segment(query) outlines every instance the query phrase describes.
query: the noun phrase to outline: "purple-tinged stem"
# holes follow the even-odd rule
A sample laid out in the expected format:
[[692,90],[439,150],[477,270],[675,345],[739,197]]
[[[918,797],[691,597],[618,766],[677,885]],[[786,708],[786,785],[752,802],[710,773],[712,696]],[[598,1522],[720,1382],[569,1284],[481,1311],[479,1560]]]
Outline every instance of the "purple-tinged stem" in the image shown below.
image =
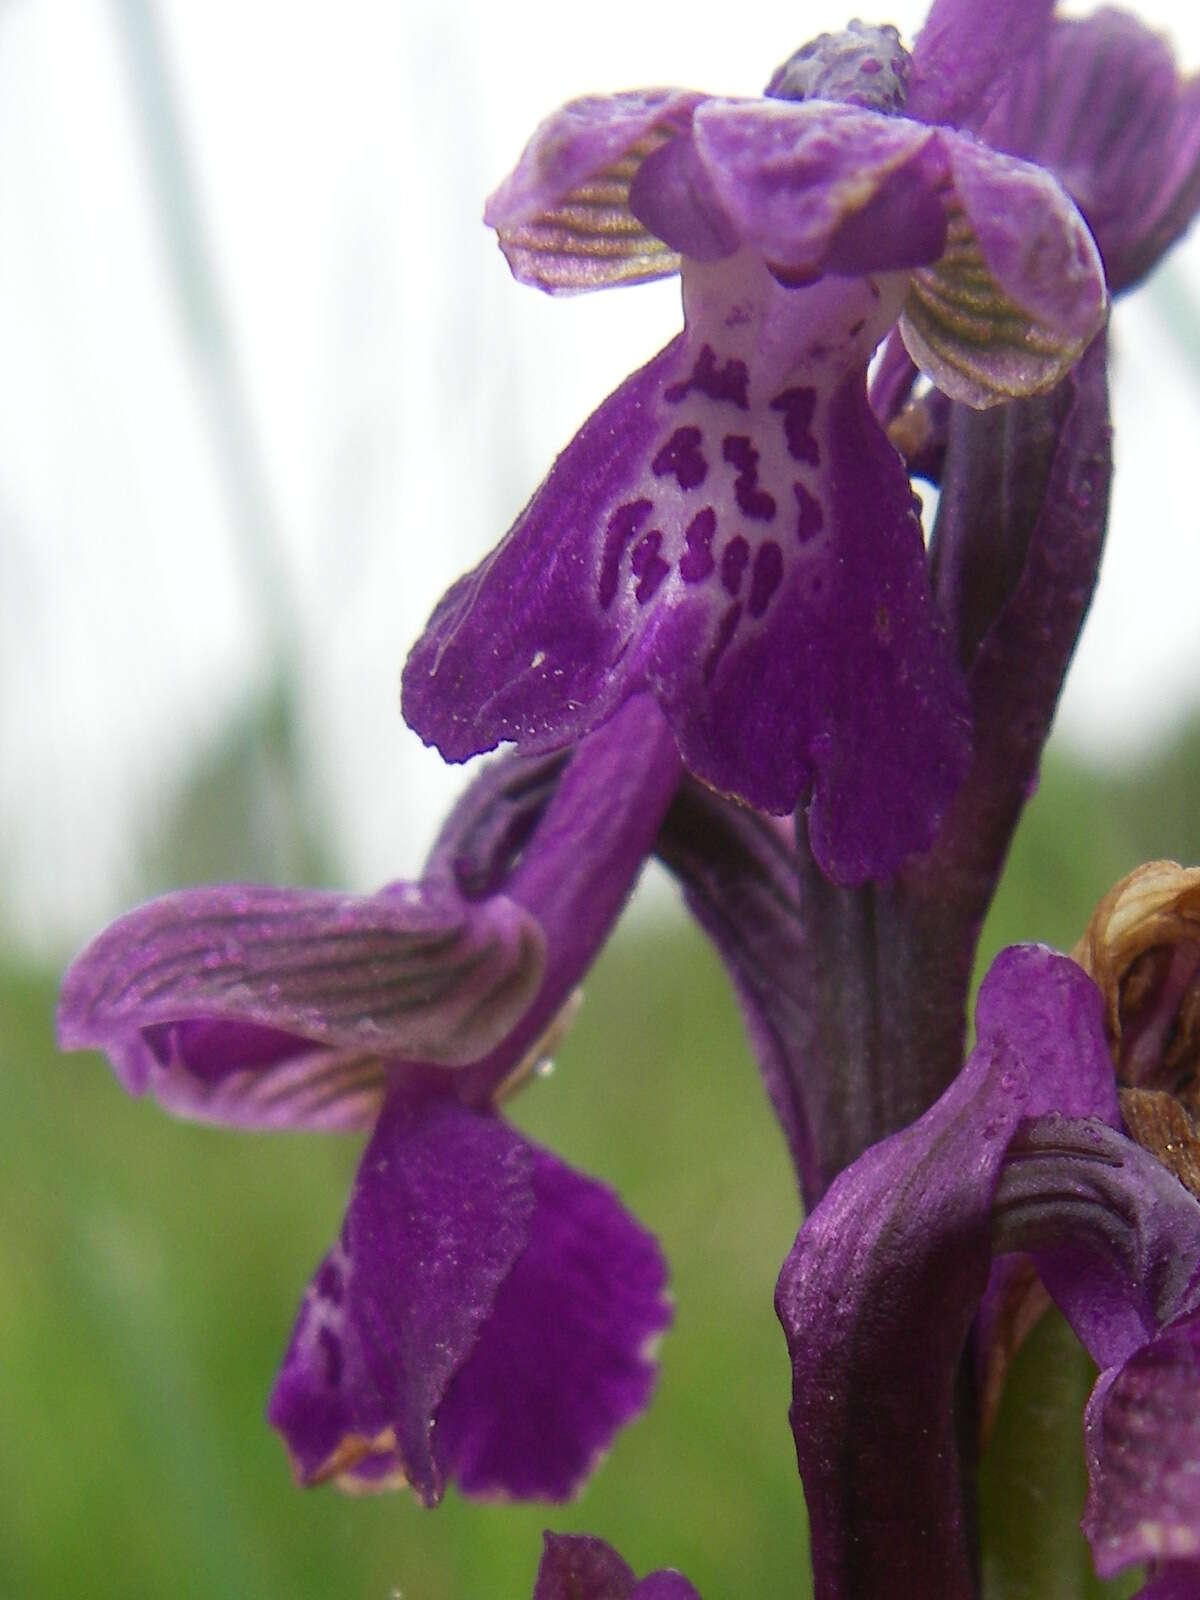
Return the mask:
[[798,1027],[786,1054],[805,1110],[814,1163],[804,1182],[806,1204],[813,1205],[836,1175],[867,1147],[924,1113],[962,1065],[968,992],[980,932],[1020,815],[1035,786],[1042,751],[1097,578],[1107,513],[1110,461],[1104,336],[1100,336],[1072,374],[1047,395],[982,412],[953,406],[945,477],[930,553],[933,587],[968,679],[974,734],[973,761],[928,853],[907,862],[893,879],[849,891],[828,883],[812,860],[799,827],[800,896],[806,935],[794,975]]

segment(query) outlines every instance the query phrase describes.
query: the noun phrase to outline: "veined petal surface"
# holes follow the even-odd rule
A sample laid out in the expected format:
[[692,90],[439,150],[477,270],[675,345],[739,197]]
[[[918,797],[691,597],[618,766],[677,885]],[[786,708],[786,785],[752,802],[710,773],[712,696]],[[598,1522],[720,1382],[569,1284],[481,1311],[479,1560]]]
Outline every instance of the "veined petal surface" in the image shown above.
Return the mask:
[[987,118],[975,125],[988,143],[1052,170],[1078,205],[1096,238],[1113,294],[1137,283],[1186,229],[1200,206],[1200,77],[1181,78],[1168,43],[1127,11],[1105,6],[1087,17],[1055,19],[1039,47],[1020,62]]
[[934,0],[913,48],[906,113],[928,123],[960,124],[981,113],[1004,86],[1007,77],[1037,55],[1056,0]]
[[951,398],[978,408],[1045,391],[1060,381],[1102,326],[1108,309],[1103,267],[1096,246],[1080,213],[1054,178],[1041,168],[992,151],[968,136],[943,130],[938,134],[947,162],[946,206],[950,224],[946,247],[938,259],[915,270],[900,329],[915,363]]
[[179,1114],[252,1126],[361,1126],[377,1103],[382,1061],[407,1059],[454,1067],[483,1056],[518,1023],[541,981],[546,955],[535,918],[501,896],[471,905],[446,889],[404,885],[372,897],[235,885],[169,894],[120,918],[77,958],[65,978],[59,1010],[59,1037],[64,1048],[103,1048],[127,1090],[154,1093]]
[[516,279],[554,293],[600,288],[668,276],[679,269],[678,255],[634,216],[628,205],[630,186],[643,160],[688,125],[693,108],[705,97],[693,91],[659,88],[574,100],[553,113],[536,129],[515,169],[488,201],[483,219],[497,231],[500,244]]

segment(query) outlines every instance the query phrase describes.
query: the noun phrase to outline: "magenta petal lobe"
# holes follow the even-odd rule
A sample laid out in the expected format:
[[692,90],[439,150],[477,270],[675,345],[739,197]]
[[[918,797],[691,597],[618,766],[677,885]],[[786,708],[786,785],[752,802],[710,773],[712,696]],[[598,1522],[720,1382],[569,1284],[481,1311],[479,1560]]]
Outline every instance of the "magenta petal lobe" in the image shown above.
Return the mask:
[[1123,1366],[1104,1375],[1094,1391],[1084,1420],[1089,1472],[1089,1492],[1083,1522],[1099,1575],[1107,1577],[1138,1561],[1200,1559],[1200,1329],[1200,1313],[1194,1312],[1178,1320],[1134,1354]]
[[438,1414],[434,1444],[441,1468],[467,1495],[560,1501],[571,1498],[621,1425],[640,1413],[649,1400],[655,1374],[650,1348],[670,1321],[665,1265],[653,1238],[627,1215],[609,1190],[573,1171],[542,1150],[532,1151],[535,1210],[529,1222],[529,1243],[500,1289],[486,1327],[475,1348],[450,1385]]
[[358,1488],[406,1480],[428,1505],[440,1500],[445,1479],[434,1449],[434,1421],[450,1381],[481,1337],[501,1286],[525,1247],[534,1206],[531,1155],[523,1141],[502,1123],[441,1098],[412,1104],[396,1097],[387,1104],[361,1162],[339,1243],[318,1269],[305,1296],[268,1409],[269,1420],[283,1435],[300,1481],[308,1483],[355,1474]]

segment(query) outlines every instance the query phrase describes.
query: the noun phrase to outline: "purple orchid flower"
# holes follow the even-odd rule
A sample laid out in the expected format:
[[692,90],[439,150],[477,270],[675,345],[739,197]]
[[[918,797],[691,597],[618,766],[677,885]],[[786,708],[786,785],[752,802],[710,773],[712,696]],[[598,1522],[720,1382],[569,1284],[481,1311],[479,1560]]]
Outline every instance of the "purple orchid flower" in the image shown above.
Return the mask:
[[123,1085],[185,1116],[251,1128],[370,1128],[341,1234],[307,1289],[268,1409],[302,1480],[369,1489],[407,1481],[426,1504],[436,1504],[448,1479],[469,1494],[562,1500],[573,1492],[619,1426],[644,1408],[654,1379],[648,1347],[669,1321],[660,1251],[607,1190],[526,1141],[496,1114],[496,1105],[548,1047],[546,1039],[624,904],[680,777],[676,748],[654,704],[642,696],[569,755],[538,761],[510,758],[482,773],[448,821],[419,884],[394,884],[372,898],[238,886],[173,893],[119,920],[79,956],[66,977],[58,1020],[63,1047],[105,1049]]
[[920,522],[908,479],[866,400],[869,357],[897,321],[913,357],[946,394],[979,406],[1053,387],[1104,323],[1107,293],[1095,245],[1075,205],[1047,172],[942,124],[984,114],[999,79],[1039,43],[1050,5],[993,4],[990,30],[963,0],[938,0],[910,61],[893,29],[853,29],[806,46],[777,72],[762,100],[729,100],[671,88],[575,101],[545,121],[485,212],[518,279],[554,292],[640,281],[682,268],[685,330],[589,419],[497,550],[445,596],[404,669],[404,715],[425,740],[456,762],[512,739],[529,752],[557,747],[602,722],[630,695],[649,688],[668,717],[688,769],[713,787],[780,815],[806,802],[813,849],[825,873],[841,884],[883,877],[928,844],[967,768],[969,731],[963,683],[930,594]]
[[780,1276],[776,1303],[793,1362],[792,1426],[809,1508],[817,1599],[974,1595],[959,1447],[961,1360],[996,1257],[1015,1251],[1031,1256],[1038,1275],[1101,1370],[1083,1424],[1090,1485],[1083,1526],[1102,1577],[1141,1560],[1159,1564],[1144,1597],[1197,1592],[1200,1581],[1200,1498],[1193,1464],[1200,1456],[1200,1204],[1154,1157],[1123,1135],[1099,992],[1075,963],[1043,948],[1023,947],[999,955],[979,993],[976,1046],[960,1076],[924,1118],[871,1149],[839,1177],[801,1230]]

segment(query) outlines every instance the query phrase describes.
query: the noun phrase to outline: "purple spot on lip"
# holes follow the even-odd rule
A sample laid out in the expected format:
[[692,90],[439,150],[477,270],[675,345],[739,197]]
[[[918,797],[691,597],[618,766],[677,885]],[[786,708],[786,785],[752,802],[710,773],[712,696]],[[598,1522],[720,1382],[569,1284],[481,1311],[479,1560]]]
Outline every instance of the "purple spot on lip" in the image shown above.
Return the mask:
[[715,570],[715,560],[711,548],[716,529],[716,517],[714,508],[710,506],[701,510],[692,520],[685,532],[685,551],[679,565],[680,575],[685,583],[697,583],[707,578]]
[[654,528],[640,539],[634,549],[631,558],[631,570],[640,579],[635,592],[638,603],[644,605],[650,600],[670,571],[670,566],[659,554],[662,538],[662,531]]
[[787,448],[793,459],[806,462],[814,467],[820,464],[819,446],[811,430],[817,402],[817,391],[809,386],[798,386],[783,391],[770,402],[770,409],[782,413]]
[[730,403],[743,410],[748,410],[748,369],[745,362],[735,358],[728,359],[721,367],[717,367],[716,356],[711,346],[705,344],[701,349],[691,375],[685,380],[669,385],[664,392],[664,399],[671,404],[681,403],[693,390],[714,401]]
[[755,558],[748,601],[748,612],[751,617],[758,618],[764,614],[782,578],[784,565],[782,551],[779,545],[771,540],[766,540],[759,548]]
[[621,560],[626,547],[635,538],[652,507],[652,502],[645,498],[620,505],[610,518],[605,536],[601,572],[598,589],[600,608],[607,610],[615,598],[618,586]]
[[758,469],[759,453],[753,446],[750,437],[729,435],[724,438],[722,450],[724,460],[739,469],[734,488],[736,502],[745,515],[755,520],[772,521],[776,512],[776,502],[769,493],[758,488]]
[[703,668],[703,682],[707,686],[714,676],[720,660],[732,639],[736,630],[742,611],[741,601],[735,601],[724,613],[718,625],[713,644],[706,658]]
[[746,539],[740,535],[735,535],[724,548],[721,558],[721,582],[728,593],[732,596],[738,595],[749,558],[750,547]]
[[707,463],[699,447],[702,439],[701,429],[693,426],[677,429],[654,457],[651,468],[658,478],[672,473],[683,490],[694,488],[702,483],[707,473]]
[[797,504],[797,517],[796,536],[800,543],[808,543],[823,527],[824,518],[821,504],[801,482],[793,482],[793,490]]

